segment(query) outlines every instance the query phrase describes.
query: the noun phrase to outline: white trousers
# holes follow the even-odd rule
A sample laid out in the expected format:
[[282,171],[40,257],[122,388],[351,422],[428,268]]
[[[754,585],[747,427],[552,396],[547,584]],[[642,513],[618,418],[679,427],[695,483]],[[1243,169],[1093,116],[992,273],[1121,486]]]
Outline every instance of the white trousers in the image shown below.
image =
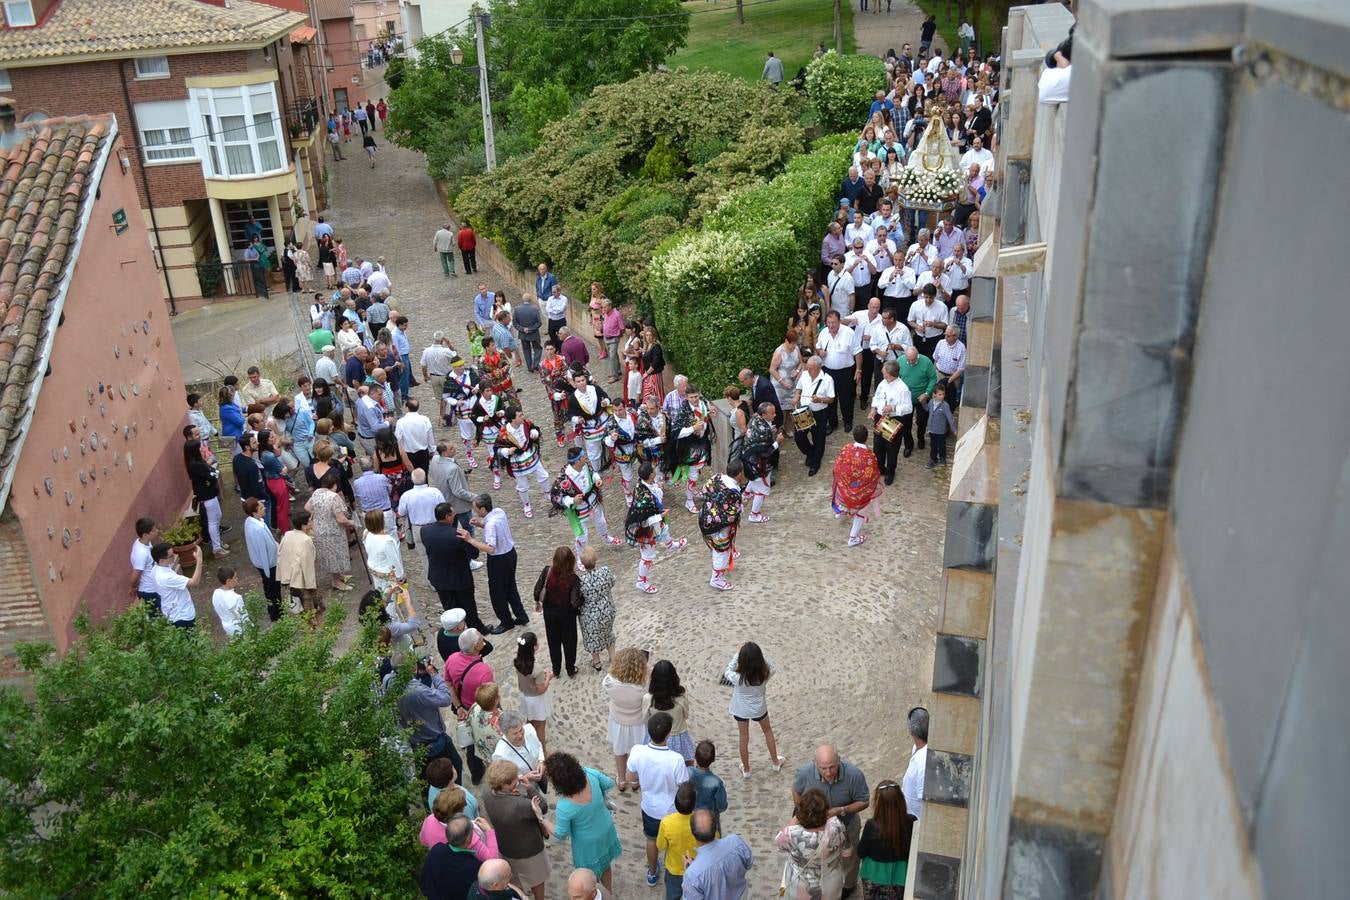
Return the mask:
[[517,492],[521,499],[522,504],[526,509],[530,507],[530,478],[541,485],[546,485],[549,481],[549,473],[537,459],[528,469],[514,474]]
[[756,478],[747,484],[745,491],[751,498],[751,505],[750,512],[754,514],[760,514],[765,498],[770,494],[770,486],[764,478]]
[[222,546],[219,527],[221,518],[221,509],[218,497],[200,502],[200,506],[205,513],[207,532],[213,552],[219,552]]

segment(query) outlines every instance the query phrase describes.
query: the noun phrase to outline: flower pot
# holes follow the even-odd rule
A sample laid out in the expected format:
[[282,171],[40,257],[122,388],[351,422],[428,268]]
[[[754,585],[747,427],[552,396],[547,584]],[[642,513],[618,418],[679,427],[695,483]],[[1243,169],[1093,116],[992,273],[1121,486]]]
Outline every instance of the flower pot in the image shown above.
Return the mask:
[[181,568],[186,569],[192,568],[195,564],[195,555],[197,547],[200,545],[201,541],[200,537],[190,543],[182,545],[174,545],[171,548],[178,558]]

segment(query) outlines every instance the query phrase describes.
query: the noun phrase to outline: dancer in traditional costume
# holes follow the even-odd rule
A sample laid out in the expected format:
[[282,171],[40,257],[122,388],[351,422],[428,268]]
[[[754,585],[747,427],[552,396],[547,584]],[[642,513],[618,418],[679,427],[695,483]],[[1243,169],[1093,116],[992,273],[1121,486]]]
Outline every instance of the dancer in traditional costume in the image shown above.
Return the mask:
[[857,426],[852,431],[853,442],[842,448],[833,468],[832,506],[837,517],[846,513],[852,516],[852,525],[848,542],[849,547],[859,546],[866,540],[861,531],[867,522],[880,517],[879,499],[882,491],[880,466],[872,449],[867,446],[868,430],[865,426]]
[[454,361],[451,374],[446,379],[444,389],[445,404],[449,415],[458,419],[460,437],[465,449],[466,458],[469,468],[476,468],[478,464],[473,452],[477,429],[474,419],[474,408],[477,402],[481,383],[476,367],[464,364],[463,358],[459,358]]
[[685,399],[680,404],[674,418],[669,427],[669,433],[666,466],[675,482],[684,481],[686,486],[686,507],[691,514],[699,512],[695,502],[700,473],[711,458],[711,444],[713,433],[712,412],[697,386],[688,384]]
[[639,467],[638,478],[625,523],[625,534],[629,544],[638,547],[640,556],[637,573],[636,589],[650,594],[658,590],[649,580],[649,573],[656,558],[658,545],[672,551],[682,549],[687,543],[686,538],[672,539],[664,516],[663,490],[657,481],[656,468],[649,462],[642,462]]
[[654,478],[659,485],[663,481],[664,469],[663,463],[667,438],[667,421],[661,406],[661,399],[652,393],[645,397],[637,416],[635,434],[641,459],[652,464],[654,471]]
[[543,348],[543,356],[538,367],[539,376],[549,398],[552,411],[556,442],[559,447],[564,446],[565,418],[568,398],[571,388],[567,376],[567,368],[565,360],[557,352],[552,343],[544,343]]
[[739,553],[735,548],[735,540],[742,508],[742,494],[745,478],[740,460],[729,460],[724,474],[713,475],[704,486],[698,517],[700,531],[712,554],[712,573],[709,584],[715,589],[725,591],[734,587],[725,579]]
[[621,545],[624,541],[610,535],[604,513],[599,477],[589,464],[586,454],[581,448],[574,447],[568,450],[568,464],[554,481],[550,491],[550,500],[554,510],[563,512],[567,518],[574,534],[576,554],[579,558],[588,541],[589,522],[594,521],[597,534],[603,541],[612,545]]
[[606,424],[606,436],[604,441],[619,469],[626,502],[631,504],[633,495],[632,479],[633,471],[633,463],[636,456],[636,420],[631,409],[625,406],[614,408],[611,404],[609,417]]
[[[506,419],[506,408],[503,396],[496,393],[488,383],[484,382],[480,386],[479,394],[472,410],[473,421],[477,430],[475,445],[486,444],[490,447],[495,446],[499,432]],[[493,488],[497,489],[501,487],[500,468],[497,457],[490,449],[488,455],[488,464],[493,476]]]
[[757,414],[750,418],[742,452],[742,460],[748,481],[744,492],[750,499],[749,523],[768,523],[769,517],[762,512],[763,505],[771,489],[771,477],[776,465],[779,442],[774,426],[777,410],[773,404],[766,401],[760,404]]
[[516,406],[508,408],[507,421],[500,429],[496,438],[495,449],[496,454],[503,464],[507,465],[516,482],[516,489],[521,501],[525,518],[533,518],[533,512],[530,500],[530,479],[543,486],[549,483],[549,472],[543,467],[538,429],[526,418],[522,409]]
[[490,386],[495,393],[504,398],[512,398],[514,389],[511,373],[510,355],[502,351],[496,346],[495,339],[489,336],[484,338],[481,364],[481,375],[484,386]]
[[609,396],[599,386],[591,383],[584,372],[573,372],[573,389],[567,403],[567,414],[575,428],[579,430],[579,446],[583,445],[592,469],[598,474],[604,470],[604,445],[606,420],[608,416],[604,408]]

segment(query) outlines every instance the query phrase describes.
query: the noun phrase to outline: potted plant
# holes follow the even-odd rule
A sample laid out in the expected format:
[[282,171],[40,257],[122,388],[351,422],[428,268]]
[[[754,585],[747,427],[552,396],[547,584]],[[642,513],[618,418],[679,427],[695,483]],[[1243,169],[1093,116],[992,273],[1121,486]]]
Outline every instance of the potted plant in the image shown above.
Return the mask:
[[177,556],[182,567],[187,568],[193,565],[195,557],[195,551],[201,540],[201,528],[199,519],[194,517],[180,519],[171,526],[161,532],[161,541],[170,544],[172,550]]

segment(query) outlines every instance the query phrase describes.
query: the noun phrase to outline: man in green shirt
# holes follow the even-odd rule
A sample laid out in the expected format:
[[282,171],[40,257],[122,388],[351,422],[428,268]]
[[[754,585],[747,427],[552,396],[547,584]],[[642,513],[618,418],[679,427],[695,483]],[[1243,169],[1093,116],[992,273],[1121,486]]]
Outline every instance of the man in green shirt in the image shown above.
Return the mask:
[[913,345],[906,347],[904,357],[898,361],[900,378],[909,389],[913,400],[914,416],[907,420],[902,436],[904,457],[908,458],[912,453],[915,441],[911,429],[911,425],[917,425],[919,449],[923,450],[929,414],[926,406],[938,381],[937,372],[930,358],[920,354]]
[[325,346],[335,344],[334,336],[331,330],[323,328],[319,321],[316,320],[312,322],[312,329],[308,336],[308,338],[315,354],[321,354]]

